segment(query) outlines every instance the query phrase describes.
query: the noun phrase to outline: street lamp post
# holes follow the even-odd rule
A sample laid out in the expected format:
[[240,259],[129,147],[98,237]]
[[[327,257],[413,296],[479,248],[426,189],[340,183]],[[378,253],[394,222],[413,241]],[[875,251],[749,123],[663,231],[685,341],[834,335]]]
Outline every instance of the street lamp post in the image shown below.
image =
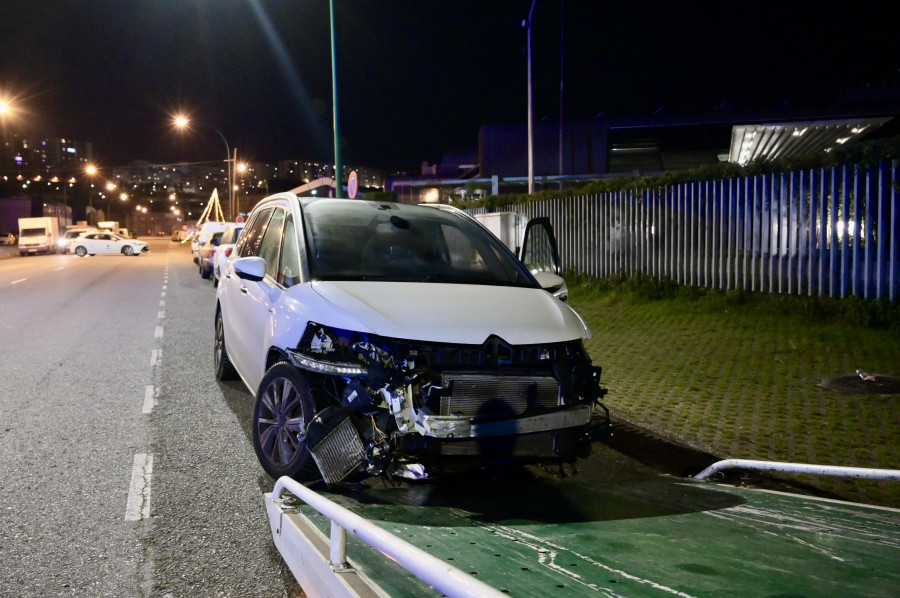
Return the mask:
[[110,206],[111,208],[110,196],[113,190],[116,189],[116,185],[112,182],[108,182],[106,186],[107,192],[107,203],[106,220],[112,220]]
[[227,140],[223,134],[215,127],[207,123],[200,121],[192,121],[185,116],[176,116],[174,122],[177,127],[182,129],[187,127],[192,123],[203,125],[213,130],[222,140],[226,148],[226,169],[228,196],[228,200],[231,220],[234,221],[233,196],[234,191],[233,186],[234,182],[233,177],[231,150]]
[[339,132],[337,68],[336,70],[337,59],[336,55],[335,24],[333,0],[329,0],[330,22],[331,48],[332,70],[333,106],[334,149],[335,171],[335,197],[339,199],[342,195],[342,165],[340,151]]
[[[96,225],[97,221],[94,213],[92,201],[93,195],[93,184],[94,176],[97,172],[96,167],[92,165],[88,165],[85,171],[88,176],[89,176],[91,181],[88,194],[89,194],[89,200],[90,212],[88,219],[87,217],[88,224]],[[90,216],[94,216],[93,217],[94,222],[92,224]]]
[[529,12],[528,17],[524,24],[527,28],[527,100],[528,104],[527,109],[528,161],[528,194],[534,194],[533,139],[533,103],[532,80],[532,17],[536,1],[537,0],[533,0]]

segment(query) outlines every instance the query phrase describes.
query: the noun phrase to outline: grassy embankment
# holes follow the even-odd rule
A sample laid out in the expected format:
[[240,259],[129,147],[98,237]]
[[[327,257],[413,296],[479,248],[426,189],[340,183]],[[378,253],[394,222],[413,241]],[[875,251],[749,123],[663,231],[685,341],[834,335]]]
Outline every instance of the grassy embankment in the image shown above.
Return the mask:
[[[900,304],[881,301],[841,300],[756,293],[711,291],[642,279],[600,281],[569,274],[570,302],[592,327],[595,336],[586,344],[594,361],[603,367],[603,382],[610,391],[605,401],[615,419],[626,420],[723,458],[745,458],[894,469],[900,469],[900,396],[839,391],[822,386],[824,380],[854,374],[858,370],[900,378]],[[879,482],[794,475],[795,479],[849,500],[900,507],[900,482]]]

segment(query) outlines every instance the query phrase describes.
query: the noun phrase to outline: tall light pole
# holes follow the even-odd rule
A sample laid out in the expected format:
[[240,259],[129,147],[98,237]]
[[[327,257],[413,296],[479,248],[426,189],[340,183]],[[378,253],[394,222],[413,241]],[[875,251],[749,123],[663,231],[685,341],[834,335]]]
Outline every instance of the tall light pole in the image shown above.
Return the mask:
[[332,70],[333,106],[334,149],[335,171],[335,197],[339,199],[342,195],[342,165],[340,153],[339,130],[338,91],[336,63],[337,65],[335,30],[335,24],[333,0],[329,0],[330,22],[331,48]]
[[[94,176],[97,172],[97,168],[92,165],[88,165],[85,170],[86,174],[89,176],[91,181],[89,189],[89,197],[90,211],[92,215],[94,211],[92,202],[93,188],[93,184]],[[96,215],[94,215],[94,220],[93,224],[96,225],[97,221],[96,219]],[[90,219],[91,218],[87,218],[89,224],[91,224]]]
[[532,77],[532,17],[536,1],[537,0],[533,0],[529,12],[528,17],[524,24],[527,28],[527,100],[528,104],[527,108],[528,162],[528,194],[534,194],[533,137],[533,112]]
[[233,186],[234,182],[233,178],[231,150],[227,140],[223,134],[215,127],[207,123],[200,121],[193,121],[183,115],[179,115],[174,118],[174,125],[181,129],[188,128],[190,124],[197,124],[205,126],[217,133],[224,143],[226,148],[226,173],[227,179],[228,201],[229,209],[231,213],[230,217],[232,221],[234,220],[233,207]]

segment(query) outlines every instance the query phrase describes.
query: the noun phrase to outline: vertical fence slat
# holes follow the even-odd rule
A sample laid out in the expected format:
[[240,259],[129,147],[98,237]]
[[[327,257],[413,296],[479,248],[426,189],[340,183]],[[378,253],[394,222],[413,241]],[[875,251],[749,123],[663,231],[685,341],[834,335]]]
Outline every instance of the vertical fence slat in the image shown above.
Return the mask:
[[[716,288],[843,297],[849,295],[896,300],[900,291],[900,194],[898,188],[898,160],[867,167],[845,166],[672,185],[635,192],[628,190],[535,202],[510,208],[527,217],[548,216],[556,229],[563,266],[600,278],[641,274],[682,284]],[[473,214],[487,213],[485,207],[468,210]]]

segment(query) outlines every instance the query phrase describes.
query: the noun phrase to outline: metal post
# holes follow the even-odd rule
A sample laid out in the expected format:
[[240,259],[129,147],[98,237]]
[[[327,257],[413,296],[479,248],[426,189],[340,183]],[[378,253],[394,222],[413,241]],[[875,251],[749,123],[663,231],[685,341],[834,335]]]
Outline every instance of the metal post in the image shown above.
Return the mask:
[[348,565],[346,555],[347,540],[346,535],[346,530],[335,521],[331,520],[330,546],[329,557],[331,567],[337,571],[347,569]]
[[533,136],[533,103],[532,80],[532,17],[536,0],[533,0],[526,23],[527,29],[527,99],[528,103],[527,110],[528,157],[528,194],[534,194]]
[[340,153],[339,130],[338,89],[336,63],[337,65],[336,50],[335,27],[333,0],[329,0],[331,44],[332,72],[333,104],[334,151],[335,169],[334,177],[335,185],[335,197],[338,198],[342,197],[342,165]]

